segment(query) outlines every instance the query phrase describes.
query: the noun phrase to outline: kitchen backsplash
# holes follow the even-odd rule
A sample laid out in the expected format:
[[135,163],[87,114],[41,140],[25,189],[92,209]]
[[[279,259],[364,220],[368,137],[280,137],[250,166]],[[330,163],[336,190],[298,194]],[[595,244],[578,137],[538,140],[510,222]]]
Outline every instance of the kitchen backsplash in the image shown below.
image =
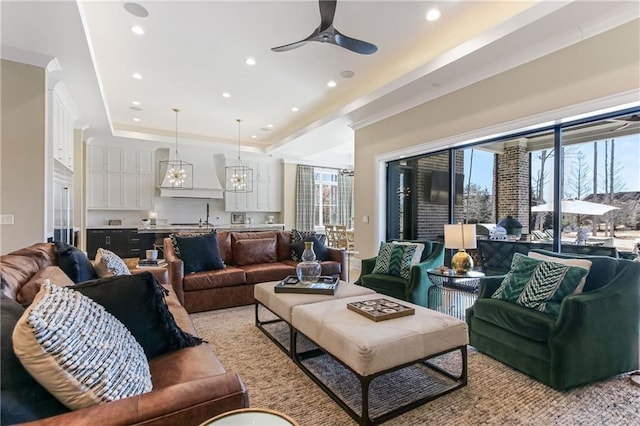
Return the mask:
[[[206,216],[206,204],[209,203],[209,220],[212,225],[227,225],[231,223],[231,213],[224,210],[224,200],[214,199],[162,198],[155,197],[155,209],[158,223],[165,221],[169,223],[197,223],[201,218],[204,223]],[[139,227],[143,225],[141,219],[149,217],[149,211],[113,210],[87,210],[87,226],[91,227],[100,226],[107,226],[109,220],[120,219],[123,226]],[[262,212],[256,213],[247,212],[247,218],[251,218],[254,224],[265,224],[269,215],[275,216],[275,222],[279,224],[279,213],[266,213]]]

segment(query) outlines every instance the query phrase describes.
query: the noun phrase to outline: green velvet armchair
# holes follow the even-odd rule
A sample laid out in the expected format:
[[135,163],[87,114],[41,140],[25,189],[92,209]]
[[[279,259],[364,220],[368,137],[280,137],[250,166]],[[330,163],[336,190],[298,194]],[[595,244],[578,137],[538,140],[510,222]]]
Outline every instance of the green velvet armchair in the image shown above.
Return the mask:
[[601,256],[575,255],[565,255],[539,250],[534,250],[543,254],[566,258],[584,258],[592,261],[591,269],[587,277],[583,293],[571,295],[563,299],[557,319],[535,310],[525,308],[517,304],[490,298],[502,281],[502,276],[486,277],[481,280],[479,296],[473,306],[466,311],[466,318],[469,328],[470,345],[498,360],[558,390],[564,390],[607,378],[617,374],[639,369],[640,309],[640,262]]
[[411,266],[409,280],[398,276],[383,274],[372,274],[376,261],[377,257],[362,259],[361,272],[360,278],[354,283],[372,289],[379,293],[393,297],[426,307],[435,308],[435,306],[427,306],[429,288],[433,285],[425,273],[429,269],[444,265],[444,245],[438,242],[424,241],[414,241],[426,245],[422,254],[420,263]]

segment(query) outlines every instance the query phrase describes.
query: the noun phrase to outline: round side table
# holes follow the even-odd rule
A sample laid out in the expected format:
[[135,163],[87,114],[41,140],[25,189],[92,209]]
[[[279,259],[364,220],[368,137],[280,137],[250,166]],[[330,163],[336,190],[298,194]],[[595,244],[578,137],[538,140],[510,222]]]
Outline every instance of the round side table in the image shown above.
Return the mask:
[[234,410],[220,414],[200,424],[200,426],[245,426],[249,425],[272,426],[298,426],[300,425],[287,415],[273,410],[261,408],[247,408]]
[[486,275],[478,271],[470,271],[465,274],[456,274],[454,270],[437,268],[427,270],[428,279],[434,284],[429,290],[427,306],[432,307],[436,310],[464,320],[466,315],[466,309],[472,306],[477,297],[479,280]]

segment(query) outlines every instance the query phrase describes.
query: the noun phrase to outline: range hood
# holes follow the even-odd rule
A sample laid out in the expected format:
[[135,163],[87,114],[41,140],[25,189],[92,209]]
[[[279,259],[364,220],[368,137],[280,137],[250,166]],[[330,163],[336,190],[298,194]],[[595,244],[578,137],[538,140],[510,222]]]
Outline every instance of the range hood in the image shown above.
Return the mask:
[[[170,186],[167,181],[166,170],[160,170],[159,175],[163,180],[160,189],[160,197],[192,198],[220,199],[224,197],[224,190],[220,182],[220,172],[224,177],[224,156],[205,152],[192,148],[186,148],[179,151],[181,160],[188,162],[193,164],[193,189],[173,189],[163,187]],[[159,149],[157,152],[157,164],[164,159],[169,159],[169,149]]]

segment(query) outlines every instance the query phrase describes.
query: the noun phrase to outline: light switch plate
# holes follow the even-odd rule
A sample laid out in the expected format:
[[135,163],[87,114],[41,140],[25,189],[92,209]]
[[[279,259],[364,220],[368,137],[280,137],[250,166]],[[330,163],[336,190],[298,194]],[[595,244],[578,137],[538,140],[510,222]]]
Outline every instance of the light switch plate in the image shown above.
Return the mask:
[[1,215],[0,216],[0,225],[13,225],[14,223],[14,215],[12,214],[3,214]]

